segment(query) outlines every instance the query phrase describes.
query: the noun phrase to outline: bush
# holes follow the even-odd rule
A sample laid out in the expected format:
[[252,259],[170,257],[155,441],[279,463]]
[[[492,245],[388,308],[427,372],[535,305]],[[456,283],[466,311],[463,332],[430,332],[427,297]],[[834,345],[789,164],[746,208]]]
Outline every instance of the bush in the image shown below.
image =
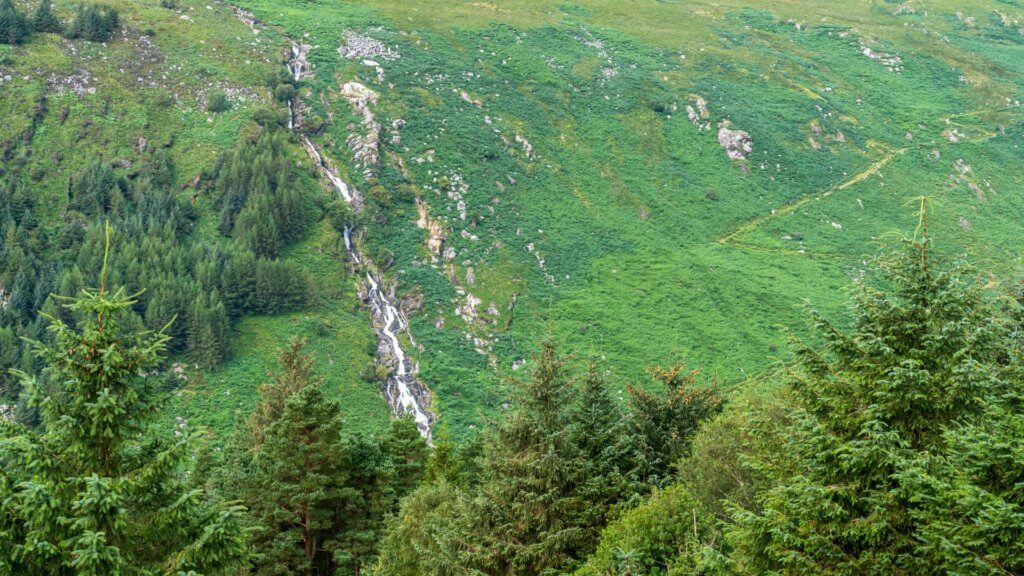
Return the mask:
[[290,84],[279,84],[274,91],[274,95],[276,100],[282,103],[288,103],[294,98],[296,91],[294,87]]
[[230,104],[225,93],[222,91],[216,91],[209,94],[206,107],[207,111],[214,113],[219,113],[224,112],[230,109]]

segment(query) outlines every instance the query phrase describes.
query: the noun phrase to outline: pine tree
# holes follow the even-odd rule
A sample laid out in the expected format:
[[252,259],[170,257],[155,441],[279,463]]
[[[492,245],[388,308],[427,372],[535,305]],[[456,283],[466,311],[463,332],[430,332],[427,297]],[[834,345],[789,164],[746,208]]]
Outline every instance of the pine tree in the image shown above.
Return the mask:
[[60,21],[53,12],[50,0],[42,0],[33,14],[31,22],[34,31],[44,33],[55,33],[59,34],[63,32],[63,27]]
[[273,380],[259,387],[260,400],[250,417],[248,423],[248,444],[251,449],[258,449],[265,440],[270,426],[282,416],[286,400],[308,386],[322,386],[323,380],[315,371],[313,358],[302,351],[307,342],[299,338],[292,338],[286,347],[278,351],[280,373],[267,375]]
[[698,370],[687,371],[684,363],[678,363],[669,369],[655,368],[649,371],[652,376],[664,389],[663,395],[656,394],[639,387],[629,386],[629,392],[633,415],[633,425],[640,447],[642,478],[645,483],[662,486],[671,480],[671,467],[688,452],[691,437],[696,433],[700,423],[721,411],[722,401],[713,386],[697,385]]
[[83,320],[75,327],[52,319],[52,344],[33,343],[33,352],[46,363],[42,381],[20,374],[31,396],[31,405],[40,410],[43,422],[42,432],[7,422],[0,433],[0,573],[32,575],[54,574],[97,575],[181,572],[217,574],[237,568],[245,557],[245,535],[238,522],[239,509],[208,506],[201,491],[186,489],[181,471],[193,440],[189,437],[175,439],[152,436],[148,423],[157,406],[150,374],[158,365],[167,337],[159,333],[126,331],[134,301],[122,291],[100,290],[84,292],[66,306]]
[[[889,291],[883,292],[864,283],[857,284],[853,299],[855,321],[851,331],[844,331],[813,313],[824,348],[800,346],[789,380],[797,398],[796,423],[786,436],[786,449],[798,460],[801,473],[775,479],[777,484],[758,495],[756,510],[736,512],[729,536],[734,564],[743,572],[838,574],[1013,573],[1020,571],[1022,520],[1019,491],[1024,459],[997,457],[999,439],[1021,438],[1019,425],[999,415],[1008,395],[996,361],[1007,356],[999,349],[1006,334],[997,315],[963,265],[935,262],[928,248],[922,209],[922,228],[894,257],[880,263]],[[990,458],[1016,468],[1010,477],[1017,488],[1002,485],[983,462]]]
[[337,404],[324,398],[321,387],[308,384],[286,400],[279,418],[271,424],[254,460],[254,476],[248,483],[251,491],[246,498],[261,526],[256,536],[256,548],[261,557],[257,564],[257,574],[301,574],[308,576],[333,573],[334,563],[332,555],[336,532],[336,511],[351,490],[345,485],[344,448],[341,436],[342,427]]
[[414,490],[419,484],[423,476],[428,456],[428,447],[425,440],[421,435],[415,422],[411,417],[392,419],[388,431],[383,441],[383,446],[393,465],[396,476],[394,487],[396,497],[400,499]]

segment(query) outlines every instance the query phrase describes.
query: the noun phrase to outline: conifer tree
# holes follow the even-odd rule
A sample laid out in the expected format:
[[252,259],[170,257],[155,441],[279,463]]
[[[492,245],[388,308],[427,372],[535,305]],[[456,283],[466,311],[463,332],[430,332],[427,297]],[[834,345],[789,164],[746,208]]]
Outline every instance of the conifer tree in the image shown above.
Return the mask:
[[640,448],[642,479],[646,484],[663,485],[671,480],[671,467],[688,451],[691,439],[702,422],[721,411],[722,401],[713,386],[699,385],[697,381],[698,370],[687,371],[684,363],[678,363],[668,369],[654,368],[648,372],[665,389],[663,393],[657,394],[635,386],[629,386],[630,401],[633,414],[632,421]]
[[540,574],[546,571],[563,569],[571,565],[585,537],[583,528],[576,523],[585,504],[576,488],[581,472],[579,457],[570,448],[567,427],[569,423],[567,407],[571,405],[573,391],[566,372],[565,360],[557,355],[552,343],[545,342],[530,378],[524,385],[518,399],[519,404],[506,421],[500,424],[485,445],[482,480],[472,510],[472,534],[466,536],[466,544],[472,547],[468,555],[468,566],[485,574]]
[[581,549],[588,550],[595,546],[600,530],[607,522],[609,514],[616,505],[626,502],[641,491],[639,476],[641,464],[637,454],[638,445],[632,428],[621,405],[611,396],[608,383],[596,364],[591,363],[582,380],[576,400],[569,415],[568,433],[570,445],[581,460],[580,484],[577,489],[582,500],[587,503],[578,522],[589,534]]
[[308,385],[286,399],[279,418],[271,424],[254,460],[254,475],[248,483],[251,492],[246,497],[261,527],[256,534],[256,548],[261,557],[257,564],[257,574],[331,574],[334,569],[333,550],[336,540],[336,511],[348,494],[340,420],[337,403],[325,399],[320,386]]
[[0,43],[4,43],[13,45],[19,44],[27,39],[30,34],[31,30],[29,22],[25,15],[16,8],[12,0],[0,0]]
[[32,17],[31,24],[34,31],[48,33],[55,33],[59,34],[63,32],[63,27],[60,21],[53,12],[50,0],[41,0],[41,1]]
[[[1021,437],[1019,424],[1006,417],[1007,386],[1000,378],[999,361],[1005,332],[997,314],[965,267],[935,260],[925,236],[923,205],[921,228],[894,257],[880,263],[887,283],[887,292],[859,282],[854,293],[854,326],[847,332],[813,313],[823,347],[800,346],[789,380],[797,398],[796,423],[786,436],[786,445],[798,461],[798,474],[777,478],[776,484],[758,496],[756,510],[736,512],[729,536],[734,567],[742,573],[831,574],[1018,573],[1022,567],[1020,538],[1024,524],[1019,491],[1023,460],[998,447],[999,442]],[[1004,462],[998,469],[1011,471],[1004,484],[997,471],[981,463],[989,459]]]
[[76,327],[51,319],[52,344],[33,343],[33,350],[46,364],[41,381],[21,373],[33,406],[41,412],[43,426],[38,432],[19,424],[4,423],[0,437],[0,532],[0,573],[32,575],[96,575],[182,573],[220,574],[238,567],[246,556],[245,534],[239,525],[239,508],[209,506],[201,491],[187,489],[181,472],[193,440],[187,436],[177,439],[153,436],[148,425],[157,405],[150,373],[158,367],[167,338],[161,333],[127,331],[133,299],[120,290],[108,291],[101,286],[98,290],[84,291],[66,307],[82,319]]
[[422,480],[428,456],[428,447],[415,422],[411,417],[392,419],[388,431],[383,441],[383,446],[393,465],[396,476],[394,486],[396,497],[400,499],[414,490]]
[[278,354],[280,373],[268,375],[273,379],[259,388],[260,400],[250,417],[248,423],[248,444],[251,449],[257,449],[264,443],[269,427],[282,416],[286,400],[308,386],[321,386],[324,380],[316,373],[312,357],[302,351],[307,342],[299,338],[292,338],[286,347],[280,350]]

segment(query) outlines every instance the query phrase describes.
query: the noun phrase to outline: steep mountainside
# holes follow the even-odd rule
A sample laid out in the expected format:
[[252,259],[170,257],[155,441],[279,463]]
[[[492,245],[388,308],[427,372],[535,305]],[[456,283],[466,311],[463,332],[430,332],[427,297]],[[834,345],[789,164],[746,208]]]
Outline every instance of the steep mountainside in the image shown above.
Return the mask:
[[[19,46],[0,45],[0,145],[3,185],[26,191],[36,223],[5,228],[7,259],[17,243],[34,245],[35,270],[79,267],[87,280],[96,275],[78,246],[94,237],[64,240],[69,221],[78,223],[69,182],[98,159],[131,181],[163,150],[175,163],[173,194],[195,208],[194,223],[179,237],[186,246],[225,245],[233,240],[217,223],[224,201],[216,180],[219,155],[276,123],[286,132],[283,155],[297,187],[310,195],[316,221],[274,255],[308,272],[312,298],[286,312],[232,314],[231,353],[224,362],[201,370],[183,345],[175,411],[190,421],[230,430],[237,411],[247,414],[274,351],[290,335],[307,335],[319,366],[354,423],[375,431],[386,420],[381,388],[397,399],[407,383],[421,408],[460,435],[503,409],[508,385],[545,335],[553,335],[581,357],[600,355],[623,381],[644,381],[643,368],[681,356],[726,384],[763,372],[784,355],[784,327],[799,327],[800,302],[807,298],[832,315],[882,237],[913,225],[915,197],[933,198],[930,233],[944,238],[944,249],[967,251],[982,268],[1005,270],[1019,264],[1018,222],[1024,210],[1024,109],[1024,6],[1012,0],[842,3],[791,0],[752,10],[742,2],[611,2],[606,0],[424,3],[382,0],[238,0],[233,5],[211,1],[107,0],[121,12],[122,29],[105,44],[38,33]],[[4,266],[0,290],[10,298],[17,285],[13,266]],[[230,109],[210,112],[211,94],[224,93]],[[57,13],[70,20],[74,4],[60,1]],[[252,121],[269,108],[280,116],[273,122]],[[20,323],[27,327],[46,295]],[[343,195],[352,211],[332,205]]]

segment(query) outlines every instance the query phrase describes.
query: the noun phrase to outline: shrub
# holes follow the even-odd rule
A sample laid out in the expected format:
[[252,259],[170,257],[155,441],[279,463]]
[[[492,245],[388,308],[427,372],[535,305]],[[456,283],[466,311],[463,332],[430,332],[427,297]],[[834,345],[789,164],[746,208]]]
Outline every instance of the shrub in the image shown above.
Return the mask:
[[224,112],[230,109],[230,104],[225,93],[222,91],[215,91],[209,94],[206,107],[207,111],[214,113],[219,113]]

